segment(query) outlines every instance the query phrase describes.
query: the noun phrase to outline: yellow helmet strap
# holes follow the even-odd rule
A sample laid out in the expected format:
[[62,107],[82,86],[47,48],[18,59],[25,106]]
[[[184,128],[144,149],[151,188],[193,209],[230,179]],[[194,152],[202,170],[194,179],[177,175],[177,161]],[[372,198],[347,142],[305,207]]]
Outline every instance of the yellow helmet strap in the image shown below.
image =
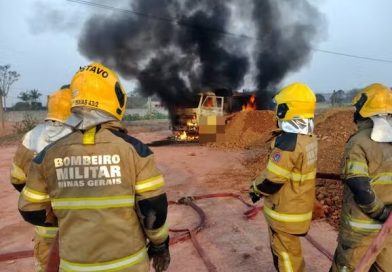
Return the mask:
[[283,119],[286,115],[289,109],[288,105],[286,103],[282,103],[277,106],[277,116],[279,119]]

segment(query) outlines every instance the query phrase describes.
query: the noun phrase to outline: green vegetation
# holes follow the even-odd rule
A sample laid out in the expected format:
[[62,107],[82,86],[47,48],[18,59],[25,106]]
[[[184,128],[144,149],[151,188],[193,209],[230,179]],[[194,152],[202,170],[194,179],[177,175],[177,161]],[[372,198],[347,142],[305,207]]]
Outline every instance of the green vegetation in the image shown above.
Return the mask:
[[127,114],[123,117],[123,121],[130,121],[147,120],[164,119],[168,119],[168,115],[160,113],[161,112],[155,111],[153,111],[149,113],[144,114],[146,115],[132,114]]
[[42,109],[42,103],[37,101],[42,95],[38,90],[34,89],[33,89],[29,91],[22,92],[18,95],[18,99],[19,99],[23,102],[18,102],[14,105],[13,109],[17,111],[28,110],[37,110]]
[[326,102],[326,100],[324,96],[325,95],[320,94],[316,94],[316,101],[319,103]]

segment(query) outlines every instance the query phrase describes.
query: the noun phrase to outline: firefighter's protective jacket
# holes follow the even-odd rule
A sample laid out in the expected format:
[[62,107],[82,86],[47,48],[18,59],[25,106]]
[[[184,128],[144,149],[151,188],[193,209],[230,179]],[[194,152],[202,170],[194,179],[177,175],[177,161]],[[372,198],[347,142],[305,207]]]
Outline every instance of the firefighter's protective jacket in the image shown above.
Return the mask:
[[304,234],[308,231],[311,220],[315,197],[315,185],[317,150],[317,140],[315,136],[283,132],[272,141],[272,150],[269,156],[266,169],[262,172],[261,176],[254,181],[254,185],[259,193],[264,195],[264,214],[269,224],[273,229],[292,234]]
[[35,151],[28,148],[24,145],[20,144],[16,152],[12,163],[10,176],[11,180],[11,184],[20,192],[23,188],[25,185],[27,176],[30,166],[31,163],[35,155]]
[[168,227],[166,223],[167,209],[167,199],[163,190],[164,180],[155,163],[152,151],[145,145],[136,139],[128,135],[119,122],[109,122],[85,131],[78,130],[49,146],[36,156],[32,164],[31,172],[19,201],[19,207],[25,220],[42,222],[43,210],[51,205],[59,223],[60,255],[60,271],[148,271],[148,259],[146,249],[146,237],[153,244],[162,244],[168,238]]
[[[24,187],[31,163],[35,155],[38,153],[49,144],[70,133],[72,130],[71,128],[63,125],[56,127],[60,128],[55,135],[51,135],[48,129],[48,123],[43,124],[39,124],[24,135],[22,142],[19,146],[15,154],[11,168],[10,178],[11,176],[11,183],[20,193]],[[44,238],[54,238],[57,232],[57,227],[46,227],[36,226],[35,229],[36,234]]]
[[[361,121],[358,125],[358,130],[350,139],[346,145],[345,150],[343,172],[343,180],[345,181],[340,231],[340,237],[349,242],[358,242],[363,236],[374,235],[382,228],[382,223],[378,221],[371,219],[358,204],[364,201],[363,197],[372,198],[368,200],[374,203],[380,202],[383,204],[392,204],[392,147],[391,143],[381,143],[373,141],[370,137],[373,125],[371,120]],[[360,188],[359,194],[352,194],[356,187]],[[364,184],[368,186],[366,190],[361,190]],[[349,180],[352,189],[347,185]]]

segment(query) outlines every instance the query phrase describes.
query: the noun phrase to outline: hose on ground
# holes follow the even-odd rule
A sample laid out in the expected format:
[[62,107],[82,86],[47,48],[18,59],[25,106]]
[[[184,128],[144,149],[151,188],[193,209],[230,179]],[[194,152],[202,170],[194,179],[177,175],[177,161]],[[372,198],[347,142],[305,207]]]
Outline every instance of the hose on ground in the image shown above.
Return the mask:
[[33,257],[34,253],[34,251],[32,250],[22,250],[24,251],[19,251],[7,253],[0,254],[0,262],[6,261],[10,261],[18,259],[25,258]]
[[[168,229],[172,232],[184,232],[179,238],[173,237],[174,242],[170,244],[172,244],[189,239],[191,239],[196,249],[206,266],[209,271],[216,271],[215,268],[207,257],[197,241],[196,236],[192,237],[191,232],[196,233],[202,230],[205,226],[205,222],[206,216],[202,209],[197,206],[193,201],[196,200],[224,197],[231,197],[235,198],[239,200],[248,207],[250,207],[250,209],[243,213],[247,219],[252,219],[264,208],[261,206],[257,206],[246,202],[240,194],[233,193],[229,192],[223,192],[221,193],[207,194],[203,195],[191,196],[185,197],[180,199],[176,202],[171,201],[169,204],[183,204],[191,206],[198,214],[200,218],[199,224],[192,230],[186,229]],[[333,261],[333,255],[312,237],[311,235],[307,234],[305,237],[309,243],[330,260]]]
[[[169,205],[185,205],[190,207],[195,210],[199,217],[199,222],[194,228],[182,228],[178,229],[172,228],[169,229],[170,232],[179,233],[170,239],[170,244],[172,245],[190,239],[192,242],[200,257],[201,257],[209,272],[213,272],[217,271],[215,265],[212,263],[196,238],[196,234],[205,228],[206,220],[206,216],[204,212],[194,201],[198,200],[214,198],[231,197],[239,200],[250,209],[243,213],[246,219],[252,219],[256,217],[259,212],[264,207],[254,205],[247,202],[240,194],[229,192],[221,192],[223,193],[218,193],[190,196],[181,198],[177,201],[169,201]],[[24,250],[26,251],[21,251],[3,254],[0,254],[0,261],[6,261],[29,257],[33,257],[33,250]],[[306,239],[318,250],[329,259],[332,260],[332,254],[329,252],[314,239],[310,235],[306,235]]]

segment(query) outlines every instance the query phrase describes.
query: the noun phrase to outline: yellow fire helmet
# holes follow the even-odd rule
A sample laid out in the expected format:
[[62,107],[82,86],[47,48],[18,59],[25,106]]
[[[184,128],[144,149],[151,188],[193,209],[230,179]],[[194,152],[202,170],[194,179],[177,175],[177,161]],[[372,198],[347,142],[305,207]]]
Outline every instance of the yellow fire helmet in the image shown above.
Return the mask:
[[314,116],[316,105],[316,97],[312,90],[305,84],[296,82],[289,85],[285,87],[275,96],[276,108],[276,116],[280,120],[305,119],[314,118]]
[[78,72],[74,76],[71,82],[72,100],[72,108],[79,107],[84,107],[103,111],[115,117],[116,119],[121,120],[125,112],[127,96],[123,87],[122,86],[116,73],[103,65],[98,63],[94,63],[80,68]]
[[365,118],[381,114],[392,114],[392,91],[387,87],[379,83],[375,83],[368,86],[355,96],[353,100],[353,104],[356,108],[356,112],[360,114],[361,117]]
[[48,102],[47,106],[48,110],[46,119],[44,120],[51,120],[60,122],[64,123],[70,115],[71,113],[71,93],[70,86],[68,85],[64,85],[64,86],[60,88],[61,89],[57,91],[48,96]]

